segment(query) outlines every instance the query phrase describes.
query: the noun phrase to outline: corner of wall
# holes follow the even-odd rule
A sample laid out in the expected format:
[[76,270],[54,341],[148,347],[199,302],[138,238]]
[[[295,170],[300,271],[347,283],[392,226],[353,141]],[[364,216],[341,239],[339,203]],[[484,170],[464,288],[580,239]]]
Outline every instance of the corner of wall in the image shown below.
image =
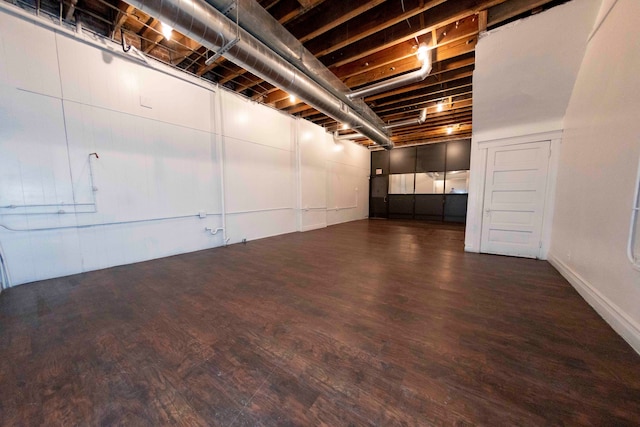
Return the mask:
[[640,325],[631,318],[619,307],[602,293],[594,286],[568,265],[561,260],[552,250],[548,256],[548,261],[575,289],[604,320],[640,355]]

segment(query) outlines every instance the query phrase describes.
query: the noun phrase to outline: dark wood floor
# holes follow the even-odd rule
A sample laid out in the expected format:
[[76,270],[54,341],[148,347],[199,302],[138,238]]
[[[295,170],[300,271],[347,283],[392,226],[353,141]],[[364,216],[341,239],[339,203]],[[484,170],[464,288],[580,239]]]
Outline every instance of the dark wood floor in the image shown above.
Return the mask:
[[463,228],[406,222],[365,220],[315,231],[278,237],[16,287],[0,294],[0,425],[120,425],[325,426],[466,425],[640,425],[640,357],[608,327],[547,262],[463,253]]

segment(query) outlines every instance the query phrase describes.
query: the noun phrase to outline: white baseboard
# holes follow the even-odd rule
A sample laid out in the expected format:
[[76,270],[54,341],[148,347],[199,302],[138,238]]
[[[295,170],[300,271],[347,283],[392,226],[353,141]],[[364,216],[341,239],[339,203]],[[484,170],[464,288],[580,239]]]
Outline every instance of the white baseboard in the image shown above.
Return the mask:
[[315,224],[303,226],[302,227],[301,231],[304,232],[327,227],[327,224],[325,223],[318,223],[320,224]]
[[548,256],[548,262],[557,269],[560,273],[612,328],[640,355],[640,325],[632,319],[619,307],[605,296],[597,289],[565,263],[550,253]]

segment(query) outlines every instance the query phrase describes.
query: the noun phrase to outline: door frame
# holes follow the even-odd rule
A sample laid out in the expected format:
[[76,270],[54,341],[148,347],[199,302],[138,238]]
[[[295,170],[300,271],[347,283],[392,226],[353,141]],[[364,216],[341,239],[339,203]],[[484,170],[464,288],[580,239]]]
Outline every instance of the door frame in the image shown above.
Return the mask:
[[[381,219],[388,219],[389,215],[389,174],[373,175],[369,176],[369,211],[368,218]],[[385,217],[373,216],[373,198],[372,193],[373,183],[373,179],[379,177],[386,177],[387,183],[387,193],[384,198],[385,202]]]
[[484,140],[478,141],[472,138],[471,159],[471,169],[469,195],[467,211],[467,221],[465,233],[465,251],[481,253],[481,236],[484,217],[484,203],[485,183],[488,153],[488,149],[492,147],[501,147],[541,141],[550,141],[550,154],[546,187],[541,238],[541,246],[538,253],[538,259],[547,259],[550,245],[552,224],[555,201],[556,180],[558,168],[560,147],[562,139],[562,131],[553,131],[505,138]]

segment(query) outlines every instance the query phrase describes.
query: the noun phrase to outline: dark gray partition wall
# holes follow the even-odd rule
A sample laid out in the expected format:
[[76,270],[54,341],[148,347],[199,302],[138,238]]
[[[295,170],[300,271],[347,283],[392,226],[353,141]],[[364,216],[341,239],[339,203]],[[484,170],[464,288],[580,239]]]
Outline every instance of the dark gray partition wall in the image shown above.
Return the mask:
[[415,172],[416,164],[416,147],[409,147],[401,149],[394,149],[389,151],[390,159],[390,174],[396,174],[411,173]]
[[390,151],[372,151],[371,166],[370,217],[384,217],[400,219],[412,219],[455,222],[465,222],[470,161],[470,140],[459,140],[443,143],[424,145],[415,147],[397,148]]
[[371,153],[371,166],[370,189],[370,206],[369,218],[388,218],[388,183],[390,156],[390,152],[386,150],[376,151]]

